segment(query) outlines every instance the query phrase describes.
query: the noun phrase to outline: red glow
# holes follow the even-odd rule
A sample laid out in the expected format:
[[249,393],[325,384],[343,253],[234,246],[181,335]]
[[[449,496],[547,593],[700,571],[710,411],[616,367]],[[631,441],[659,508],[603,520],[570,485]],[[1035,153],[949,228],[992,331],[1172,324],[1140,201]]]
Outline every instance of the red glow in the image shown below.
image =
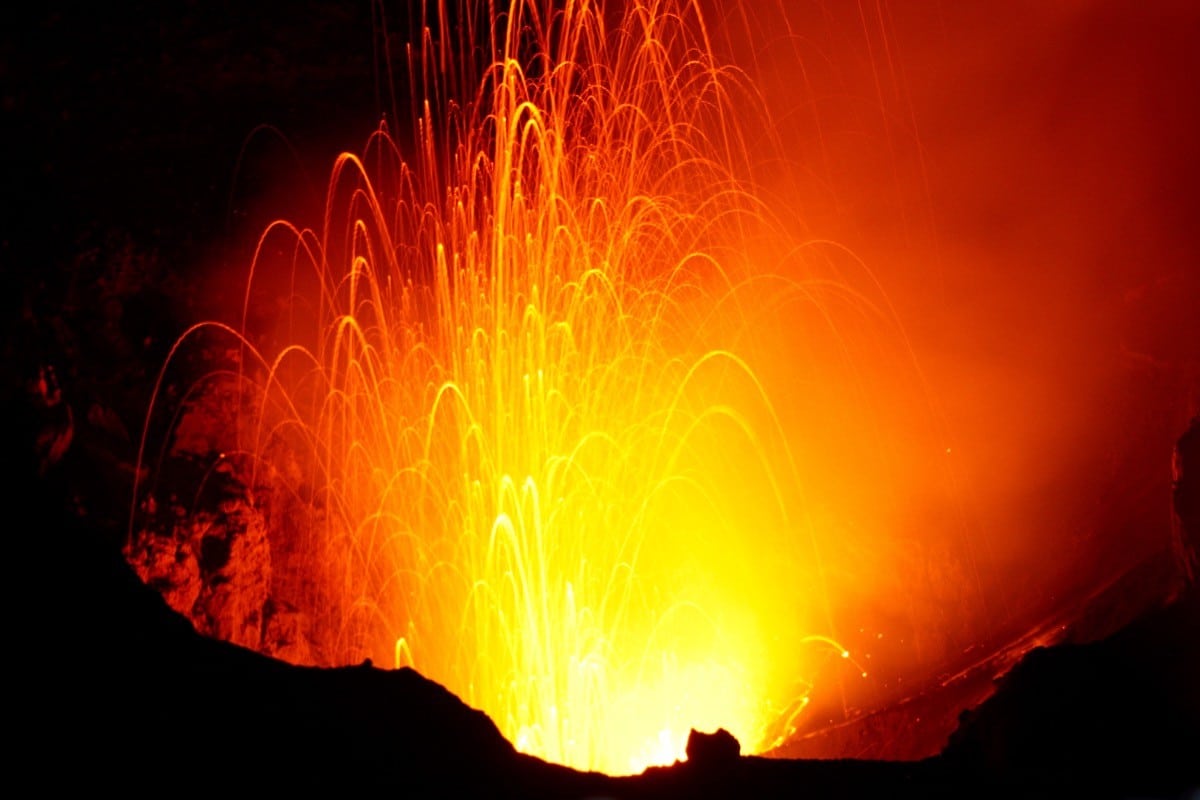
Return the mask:
[[[277,223],[263,234],[245,290],[247,311],[222,328],[245,401],[231,456],[263,492],[303,501],[273,536],[274,591],[313,616],[314,661],[411,663],[489,713],[518,744],[555,760],[619,772],[678,757],[688,728],[729,727],[752,752],[770,749],[799,729],[897,701],[1054,619],[1073,602],[1166,542],[1127,539],[1130,527],[1165,534],[1170,507],[1142,514],[1154,492],[1167,496],[1170,442],[1196,405],[1196,247],[1181,197],[1197,171],[1183,132],[1197,130],[1182,23],[1127,18],[1118,4],[984,13],[977,9],[737,5],[711,9],[683,3],[635,3],[618,19],[578,2],[551,16],[531,2],[487,31],[445,32],[411,51],[412,129],[381,134],[336,163],[319,223]],[[278,309],[279,327],[253,331],[246,319]],[[1128,443],[1158,438],[1163,459]],[[1134,460],[1145,482],[1131,486],[1123,460]],[[1163,61],[1144,60],[1157,40]]]

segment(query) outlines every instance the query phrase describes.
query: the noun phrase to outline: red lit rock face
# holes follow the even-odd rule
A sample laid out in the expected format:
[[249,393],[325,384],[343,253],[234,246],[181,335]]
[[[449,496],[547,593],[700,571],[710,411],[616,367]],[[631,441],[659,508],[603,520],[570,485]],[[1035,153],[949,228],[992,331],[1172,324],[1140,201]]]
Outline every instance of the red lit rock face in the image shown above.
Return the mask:
[[271,637],[264,638],[271,584],[271,556],[264,517],[245,497],[221,499],[211,511],[176,505],[163,509],[172,524],[164,529],[149,528],[141,531],[125,554],[141,579],[161,592],[169,605],[191,621],[200,633],[249,648],[273,654],[283,630],[276,626]]

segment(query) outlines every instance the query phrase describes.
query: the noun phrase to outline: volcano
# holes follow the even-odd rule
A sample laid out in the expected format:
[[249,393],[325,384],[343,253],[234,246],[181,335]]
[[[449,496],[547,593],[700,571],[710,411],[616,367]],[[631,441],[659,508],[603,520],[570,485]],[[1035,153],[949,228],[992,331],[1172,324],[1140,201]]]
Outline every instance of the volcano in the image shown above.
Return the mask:
[[55,700],[27,720],[45,775],[85,773],[101,784],[396,788],[434,796],[464,790],[525,796],[817,794],[1013,792],[1178,796],[1196,787],[1196,646],[1194,482],[1197,250],[1194,233],[1195,13],[1181,8],[1152,21],[1115,1],[1079,9],[896,9],[527,3],[417,8],[328,3],[245,18],[234,9],[118,7],[92,17],[51,9],[20,21],[5,38],[5,114],[20,139],[4,255],[13,304],[6,343],[17,480],[37,572],[27,652],[51,667],[21,673]]

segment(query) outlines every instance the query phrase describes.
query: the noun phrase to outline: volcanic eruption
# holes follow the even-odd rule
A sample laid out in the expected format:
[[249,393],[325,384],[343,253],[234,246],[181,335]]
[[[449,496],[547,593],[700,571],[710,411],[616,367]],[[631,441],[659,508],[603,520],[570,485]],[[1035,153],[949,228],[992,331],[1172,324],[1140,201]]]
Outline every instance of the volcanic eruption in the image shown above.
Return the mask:
[[[683,758],[689,730],[728,730],[749,753],[793,754],[799,737],[985,675],[947,705],[979,702],[994,676],[1034,647],[1063,639],[1083,604],[1165,546],[1170,506],[1144,511],[1151,492],[1168,492],[1169,444],[1194,406],[1196,346],[1096,325],[1115,301],[1158,310],[1165,330],[1180,318],[1196,276],[1180,270],[1106,280],[1072,263],[1071,241],[1037,251],[1041,227],[1008,230],[1010,251],[1065,265],[1061,272],[999,262],[970,240],[951,240],[936,229],[932,195],[967,191],[926,164],[926,145],[974,123],[964,102],[954,123],[915,114],[934,92],[906,82],[929,64],[899,46],[930,20],[862,7],[851,22],[820,9],[669,1],[621,3],[515,1],[420,4],[406,23],[375,17],[384,102],[363,147],[338,154],[315,201],[254,231],[249,256],[211,273],[214,314],[189,326],[162,356],[135,446],[123,551],[139,575],[203,633],[302,665],[412,667],[485,712],[519,750],[578,768],[626,775]],[[911,758],[936,753],[959,708],[949,707],[918,743],[887,736],[866,746],[873,757]],[[1049,502],[1067,486],[1103,487],[1121,479],[1130,490],[1093,505]],[[1164,453],[1116,444],[1082,452],[1088,436],[1123,426]],[[1127,387],[1150,381],[1169,409],[1154,419]],[[1113,545],[1119,532],[1136,526],[1165,534]],[[1139,583],[1118,620],[1153,601]],[[1086,395],[1101,397],[1113,420],[1079,406]],[[979,156],[947,157],[968,176]],[[1075,340],[1081,332],[1103,343],[1095,355]],[[1128,478],[1155,457],[1155,478]],[[1077,304],[1042,299],[1070,287]],[[1137,125],[1111,135],[1136,141]],[[1099,205],[1110,220],[1126,209]]]
[[[909,406],[922,388],[898,386],[910,364],[899,325],[866,271],[835,244],[807,239],[753,182],[774,125],[740,73],[716,59],[697,6],[632,5],[612,24],[599,6],[516,4],[504,13],[472,6],[426,21],[408,59],[412,154],[383,126],[360,155],[342,154],[334,167],[318,229],[278,220],[262,234],[251,265],[240,322],[202,322],[183,335],[173,352],[224,339],[229,358],[162,413],[179,414],[172,454],[210,460],[213,478],[244,485],[246,505],[265,515],[272,602],[302,611],[309,625],[305,647],[316,662],[412,665],[488,712],[518,746],[558,762],[619,772],[681,757],[689,727],[728,728],[755,749],[783,736],[821,668],[868,677],[864,667],[833,636],[825,550],[837,532],[829,514],[831,451],[865,477],[879,469],[869,449],[888,441],[868,396],[885,381],[894,401]],[[135,518],[130,554],[153,584],[164,532]],[[215,541],[188,513],[181,538],[202,562]],[[252,309],[273,306],[282,312],[266,331],[251,330]],[[165,464],[146,458],[152,478],[139,489],[139,503],[154,505],[154,476]],[[213,410],[224,405],[227,435],[208,436]],[[847,427],[851,414],[872,424]]]

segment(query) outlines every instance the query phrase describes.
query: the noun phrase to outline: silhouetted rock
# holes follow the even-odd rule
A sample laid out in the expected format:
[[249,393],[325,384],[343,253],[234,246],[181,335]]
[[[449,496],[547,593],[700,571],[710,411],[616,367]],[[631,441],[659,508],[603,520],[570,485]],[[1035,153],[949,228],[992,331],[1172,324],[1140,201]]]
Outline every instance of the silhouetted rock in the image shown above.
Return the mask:
[[297,667],[200,634],[136,576],[120,554],[76,520],[49,507],[41,515],[61,556],[54,562],[54,582],[46,574],[43,586],[53,586],[40,632],[29,644],[39,656],[36,678],[43,699],[32,716],[13,721],[28,737],[42,790],[105,789],[143,797],[178,791],[389,791],[417,797],[465,796],[534,797],[547,790],[555,796],[583,796],[597,779],[520,756],[487,717],[411,669],[383,670],[367,665],[336,668]]
[[711,734],[698,731],[694,729],[690,731],[686,746],[687,762],[696,768],[706,770],[726,769],[740,757],[741,746],[737,739],[725,729],[721,728]]
[[[1200,641],[1200,594],[1193,579],[1162,606],[1151,610],[1117,632],[1098,641],[1036,649],[1003,678],[996,693],[976,709],[964,713],[943,758],[998,780],[1124,797],[1137,796],[1180,797],[1200,789]],[[1175,452],[1173,496],[1181,534],[1177,543],[1185,567],[1195,568],[1200,487],[1200,422],[1197,418],[1181,438]]]
[[152,589],[139,580],[117,549],[59,501],[50,481],[15,485],[15,495],[30,504],[16,518],[38,519],[37,535],[28,537],[40,550],[28,560],[34,591],[26,600],[43,612],[19,652],[17,687],[38,686],[38,704],[27,704],[12,724],[24,734],[18,761],[37,770],[44,792],[83,788],[149,796],[177,790],[347,793],[379,790],[417,797],[477,796],[534,798],[807,797],[939,797],[1064,796],[1177,798],[1200,786],[1200,681],[1200,613],[1194,591],[1101,641],[1035,650],[1004,678],[993,697],[965,716],[944,755],[920,762],[804,761],[739,756],[738,742],[725,731],[689,737],[688,762],[621,779],[579,772],[518,753],[486,716],[412,670],[381,670],[368,665],[334,668],[298,667],[199,634]]
[[1106,640],[1082,645],[1064,645],[1034,650],[1001,681],[998,691],[978,708],[963,714],[960,727],[952,736],[943,757],[1000,782],[1040,785],[1074,791],[1100,792],[1102,796],[1136,796],[1175,797],[1200,787],[1200,684],[1200,613],[1195,594],[1163,610],[1154,612]]

